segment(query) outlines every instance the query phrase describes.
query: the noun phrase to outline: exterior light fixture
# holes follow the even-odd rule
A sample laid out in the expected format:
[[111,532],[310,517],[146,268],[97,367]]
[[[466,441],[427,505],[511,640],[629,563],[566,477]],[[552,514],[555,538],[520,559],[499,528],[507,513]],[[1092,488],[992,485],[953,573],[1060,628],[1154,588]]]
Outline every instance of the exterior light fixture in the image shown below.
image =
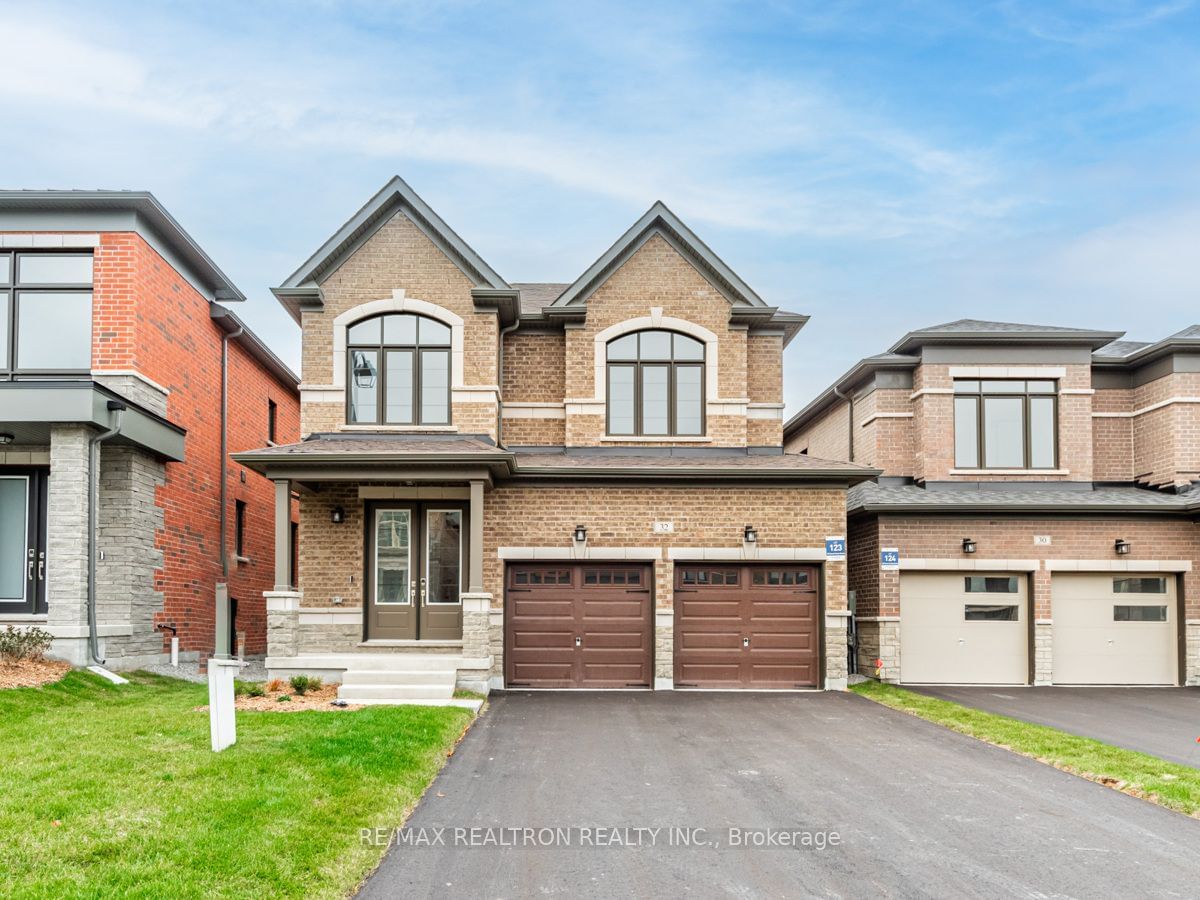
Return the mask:
[[9,433],[0,433],[0,445],[5,445],[13,443],[14,439],[13,435]]
[[587,536],[587,531],[585,526],[581,525],[578,525],[574,527],[573,538],[576,543],[582,543],[586,542]]
[[345,512],[344,508],[340,506],[336,506],[331,510],[330,521],[334,524],[342,524],[345,520]]
[[1114,546],[1115,552],[1119,555],[1128,555],[1131,550],[1131,544],[1123,539],[1116,539]]
[[753,544],[757,542],[757,532],[752,525],[747,524],[744,528],[743,534],[744,542],[749,544]]
[[962,551],[966,554],[972,554],[976,552],[977,548],[977,543],[973,539],[967,538],[962,538]]
[[366,355],[361,353],[355,353],[354,358],[353,373],[356,386],[362,389],[369,389],[374,387],[376,379],[375,367],[368,361]]

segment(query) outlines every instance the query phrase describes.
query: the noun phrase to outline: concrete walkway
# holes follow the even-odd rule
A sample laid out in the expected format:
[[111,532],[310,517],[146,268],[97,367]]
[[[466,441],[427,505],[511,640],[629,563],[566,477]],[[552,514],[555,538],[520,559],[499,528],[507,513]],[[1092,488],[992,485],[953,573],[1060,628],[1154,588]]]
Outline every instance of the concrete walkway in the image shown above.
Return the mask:
[[[412,816],[407,830],[363,889],[362,897],[735,896],[740,898],[814,896],[1195,896],[1200,822],[848,694],[560,693],[497,695]],[[733,829],[772,829],[808,846],[772,849],[737,846]]]

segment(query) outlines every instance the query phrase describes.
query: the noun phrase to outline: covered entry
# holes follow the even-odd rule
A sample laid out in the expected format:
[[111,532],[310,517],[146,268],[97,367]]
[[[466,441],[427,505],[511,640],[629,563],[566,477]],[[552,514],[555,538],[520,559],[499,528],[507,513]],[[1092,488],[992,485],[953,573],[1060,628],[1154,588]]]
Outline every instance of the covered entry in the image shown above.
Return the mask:
[[678,563],[675,572],[675,683],[676,687],[777,689],[817,687],[819,675],[819,608],[818,569],[814,566],[779,565],[699,564]]
[[1178,614],[1175,576],[1166,574],[1096,573],[1055,573],[1052,582],[1053,656],[1053,682],[1059,684],[1171,685],[1178,684]]
[[507,565],[505,609],[506,682],[509,687],[560,688],[609,688],[650,687],[653,676],[653,637],[652,568],[649,564],[561,563],[512,563]]
[[1030,636],[1027,575],[1014,573],[967,573],[961,572],[903,572],[900,579],[900,652],[902,681],[909,683],[944,684],[1028,684]]

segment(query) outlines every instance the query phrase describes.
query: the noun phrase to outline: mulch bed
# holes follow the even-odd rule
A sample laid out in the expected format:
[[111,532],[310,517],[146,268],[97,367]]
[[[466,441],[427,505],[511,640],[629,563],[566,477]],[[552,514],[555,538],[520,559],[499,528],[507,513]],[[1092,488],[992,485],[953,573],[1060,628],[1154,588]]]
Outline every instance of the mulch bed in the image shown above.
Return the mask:
[[41,659],[26,659],[12,662],[0,660],[0,689],[27,687],[39,687],[59,681],[73,668],[70,664],[60,661]]
[[[271,690],[268,685],[263,697],[239,696],[235,698],[235,709],[274,712],[293,712],[305,710],[342,711],[361,709],[362,704],[349,704],[345,706],[333,706],[330,701],[336,699],[339,685],[335,684],[326,684],[315,690],[311,689],[302,696],[295,693],[287,682],[283,682],[283,689]],[[196,709],[207,712],[209,706],[205,705]],[[290,699],[281,700],[285,696]]]

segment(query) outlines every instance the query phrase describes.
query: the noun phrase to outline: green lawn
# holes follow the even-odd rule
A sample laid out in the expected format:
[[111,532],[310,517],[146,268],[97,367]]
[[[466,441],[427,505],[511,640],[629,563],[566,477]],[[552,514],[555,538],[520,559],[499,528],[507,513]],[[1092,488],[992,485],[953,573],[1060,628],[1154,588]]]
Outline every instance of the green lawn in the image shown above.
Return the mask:
[[353,889],[376,865],[385,848],[362,843],[359,829],[398,826],[438,771],[472,717],[468,710],[444,707],[373,707],[351,712],[238,713],[238,744],[217,755],[209,750],[208,714],[193,709],[207,702],[207,687],[142,674],[120,688],[83,671],[45,689],[0,690],[0,895],[46,897],[339,897]]
[[1006,748],[1069,772],[1146,799],[1194,817],[1200,817],[1200,770],[1166,761],[1153,756],[1109,745],[1093,739],[1069,734],[1053,728],[1029,723],[915,693],[892,685],[869,681],[851,687],[852,691],[894,709],[904,711],[972,737]]

